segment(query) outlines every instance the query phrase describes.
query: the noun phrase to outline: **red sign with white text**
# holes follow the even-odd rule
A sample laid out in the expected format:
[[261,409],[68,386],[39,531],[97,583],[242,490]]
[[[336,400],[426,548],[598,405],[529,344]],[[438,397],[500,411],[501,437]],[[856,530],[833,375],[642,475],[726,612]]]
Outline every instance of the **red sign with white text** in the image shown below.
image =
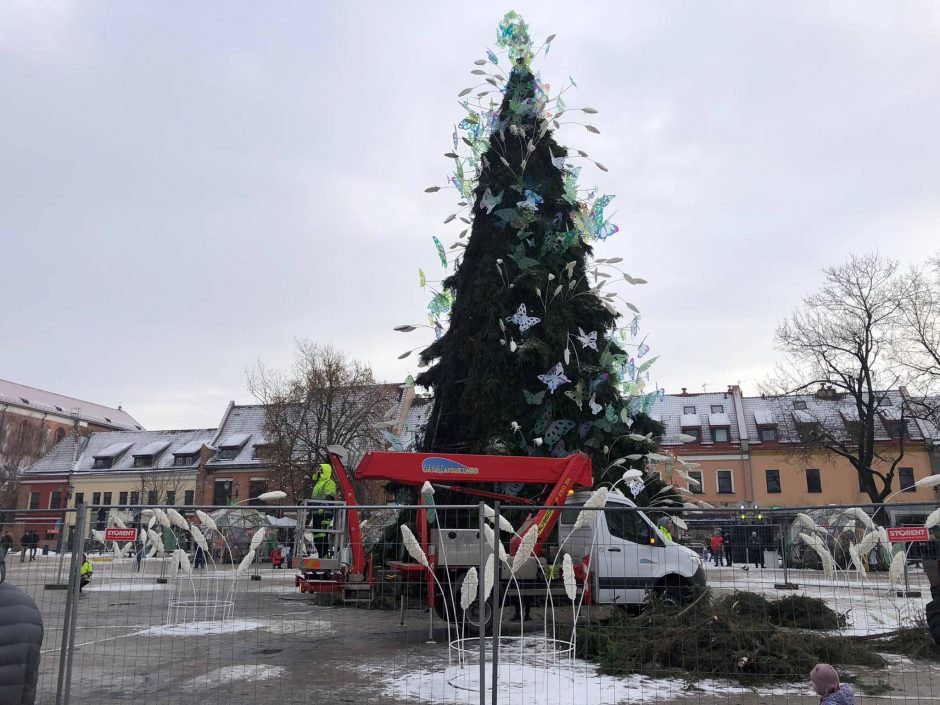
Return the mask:
[[930,541],[929,531],[924,527],[894,527],[892,528],[887,528],[888,539],[892,543]]
[[107,528],[105,531],[105,541],[111,541],[130,542],[137,540],[137,530],[133,528]]

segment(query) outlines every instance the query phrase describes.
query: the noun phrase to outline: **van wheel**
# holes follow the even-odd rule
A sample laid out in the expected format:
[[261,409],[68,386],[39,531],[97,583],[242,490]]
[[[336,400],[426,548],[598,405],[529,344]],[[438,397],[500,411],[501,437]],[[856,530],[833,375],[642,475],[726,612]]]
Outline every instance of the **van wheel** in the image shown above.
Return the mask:
[[[459,604],[459,586],[463,584],[464,574],[459,574],[454,581],[454,598],[458,601],[455,606],[451,599],[450,592],[444,584],[445,596],[435,582],[435,611],[442,620],[448,621],[458,629],[458,636],[469,637],[477,637],[480,620],[480,610],[478,600],[474,600],[464,614]],[[484,634],[488,636],[492,633],[494,622],[494,596],[491,592],[490,596],[485,602],[482,616],[483,620]],[[460,630],[464,630],[465,634],[459,634]],[[446,603],[446,615],[444,607]]]
[[651,589],[661,604],[672,607],[682,606],[688,602],[689,594],[689,590],[677,579],[668,576],[658,585]]

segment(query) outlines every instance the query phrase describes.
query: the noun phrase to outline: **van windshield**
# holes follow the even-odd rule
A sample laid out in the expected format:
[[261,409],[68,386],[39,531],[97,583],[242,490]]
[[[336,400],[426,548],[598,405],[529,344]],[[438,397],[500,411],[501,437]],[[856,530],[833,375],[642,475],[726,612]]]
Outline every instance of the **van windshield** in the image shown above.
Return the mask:
[[608,528],[612,536],[638,544],[648,544],[650,536],[649,527],[636,510],[629,507],[622,507],[608,506],[604,511],[606,517]]

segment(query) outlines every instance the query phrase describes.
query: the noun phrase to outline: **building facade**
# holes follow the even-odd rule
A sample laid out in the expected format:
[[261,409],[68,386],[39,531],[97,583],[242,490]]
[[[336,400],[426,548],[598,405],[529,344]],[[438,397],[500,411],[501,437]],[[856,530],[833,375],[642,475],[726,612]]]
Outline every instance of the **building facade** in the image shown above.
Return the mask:
[[[666,426],[662,446],[687,463],[697,464],[693,469],[682,469],[700,484],[677,477],[668,478],[680,487],[687,487],[693,498],[717,507],[752,508],[816,506],[830,504],[868,504],[872,501],[860,486],[859,475],[849,460],[806,443],[806,432],[821,422],[828,429],[844,429],[847,437],[858,419],[848,404],[829,391],[821,393],[780,397],[744,397],[736,384],[721,393],[686,393],[667,395],[655,403],[650,414]],[[903,389],[887,391],[879,408],[875,434],[877,457],[873,464],[875,471],[886,472],[899,456],[893,487],[903,492],[891,502],[896,505],[937,500],[934,489],[916,487],[915,482],[935,472],[932,462],[936,452],[937,430],[927,423],[904,415],[905,394]],[[666,463],[654,467],[666,476],[673,471]]]

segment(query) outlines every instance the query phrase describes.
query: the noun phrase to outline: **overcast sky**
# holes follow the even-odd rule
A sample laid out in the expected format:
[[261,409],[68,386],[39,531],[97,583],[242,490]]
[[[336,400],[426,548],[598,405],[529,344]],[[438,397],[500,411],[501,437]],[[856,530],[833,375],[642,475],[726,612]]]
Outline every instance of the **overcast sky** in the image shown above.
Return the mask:
[[714,390],[739,381],[748,394],[774,363],[774,324],[821,282],[821,267],[868,248],[905,261],[919,261],[940,247],[940,9],[936,2],[708,2],[425,2],[217,3],[2,1],[0,17],[0,377],[126,409],[148,428],[214,426],[229,400],[249,401],[244,372],[258,360],[286,367],[297,336],[334,344],[371,363],[380,379],[399,380],[416,371],[413,359],[395,359],[423,339],[392,332],[393,325],[423,321],[428,295],[418,287],[417,268],[439,272],[431,235],[452,243],[459,229],[441,223],[453,209],[453,192],[423,194],[423,188],[445,180],[453,125],[461,116],[456,94],[470,83],[472,63],[494,44],[495,28],[507,8],[521,11],[538,39],[557,33],[550,54],[536,65],[550,85],[573,77],[580,89],[567,104],[595,106],[599,137],[569,124],[556,135],[562,144],[587,150],[611,170],[582,169],[582,181],[614,194],[619,233],[596,250],[599,257],[623,256],[628,271],[650,282],[630,291],[658,359],[652,378],[670,392]]

